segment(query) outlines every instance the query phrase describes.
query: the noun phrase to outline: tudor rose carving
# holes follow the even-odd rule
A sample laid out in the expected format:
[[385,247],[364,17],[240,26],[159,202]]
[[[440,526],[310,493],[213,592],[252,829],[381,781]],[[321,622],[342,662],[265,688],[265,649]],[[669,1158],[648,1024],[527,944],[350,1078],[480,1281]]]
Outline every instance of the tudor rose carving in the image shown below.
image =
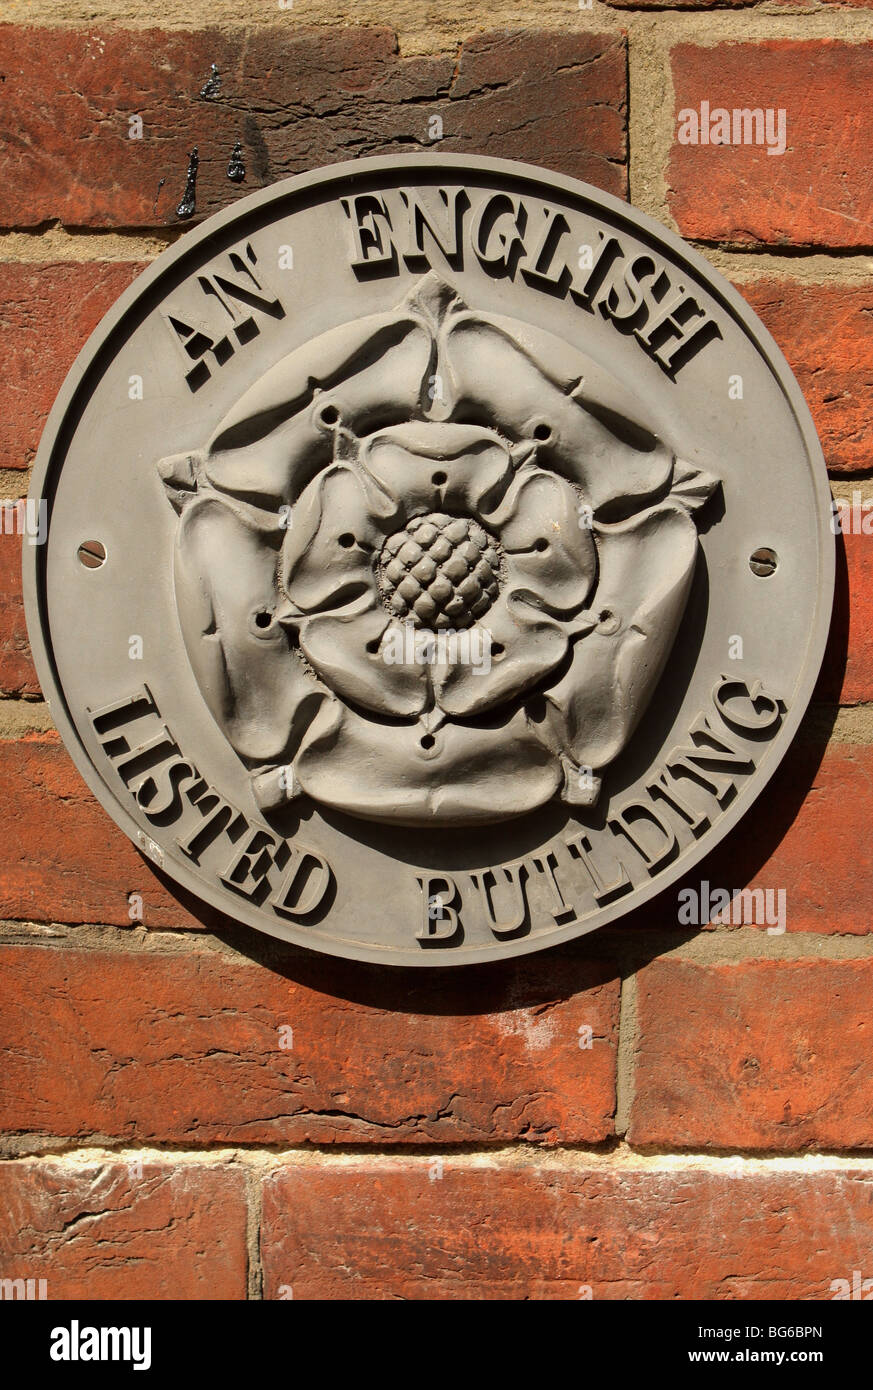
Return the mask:
[[[624,749],[654,693],[683,617],[699,549],[694,515],[718,483],[685,463],[641,420],[630,392],[572,346],[530,324],[468,308],[449,285],[429,273],[394,311],[353,320],[294,350],[245,393],[200,452],[163,459],[159,469],[179,516],[175,552],[176,601],[189,659],[210,712],[252,775],[256,799],[267,810],[301,794],[360,817],[411,824],[483,823],[527,812],[557,796],[580,805],[596,800],[602,770]],[[490,657],[487,667],[457,658],[459,647],[435,639],[443,634],[475,633]]]

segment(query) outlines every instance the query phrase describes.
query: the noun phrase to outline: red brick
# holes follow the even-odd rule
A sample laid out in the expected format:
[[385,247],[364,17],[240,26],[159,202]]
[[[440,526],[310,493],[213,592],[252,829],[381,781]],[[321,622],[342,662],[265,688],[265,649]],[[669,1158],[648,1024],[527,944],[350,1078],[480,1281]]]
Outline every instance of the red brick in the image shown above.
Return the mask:
[[448,93],[449,103],[437,108],[444,115],[445,137],[437,149],[526,160],[540,166],[583,179],[621,197],[627,197],[627,53],[625,36],[590,33],[510,33],[481,34],[464,42]]
[[267,1298],[319,1299],[578,1299],[586,1286],[595,1300],[830,1299],[832,1281],[873,1266],[873,1167],[860,1172],[776,1173],[750,1176],[701,1170],[492,1165],[446,1157],[442,1177],[431,1180],[428,1160],[285,1168],[264,1182],[261,1246]]
[[[0,467],[24,469],[32,462],[51,406],[73,361],[100,319],[145,265],[137,262],[118,262],[14,264],[0,262],[0,371],[5,387],[0,408]],[[4,42],[0,28],[0,50]],[[58,184],[66,188],[65,177]]]
[[[873,43],[849,43],[834,39],[803,41],[773,40],[754,43],[721,43],[708,48],[679,43],[671,52],[675,99],[673,140],[667,175],[669,208],[684,237],[709,241],[849,247],[869,246],[873,224],[873,161],[862,94],[873,84]],[[682,145],[676,139],[678,113],[687,107],[699,111],[702,100],[712,107],[786,109],[787,142],[784,154],[769,156],[766,146]]]
[[[847,705],[873,701],[873,535],[847,530],[837,543],[837,562],[834,611],[828,643],[816,692],[817,699]],[[852,507],[857,484],[847,479],[834,485],[834,491],[838,499]],[[861,513],[863,524],[873,522],[873,509]]]
[[[131,926],[129,893],[141,894],[144,925],[154,928],[197,926],[201,923],[168,893],[155,871],[108,816],[86,786],[55,733],[0,741],[0,784],[15,791],[0,798],[0,841],[4,848],[0,877],[0,918],[69,923],[89,922]],[[202,909],[204,924],[219,916]]]
[[[14,133],[3,161],[4,225],[29,227],[54,217],[69,225],[138,227],[176,224],[191,148],[198,147],[197,214],[203,216],[276,179],[344,158],[433,148],[524,157],[594,182],[619,195],[626,190],[626,44],[621,35],[509,33],[477,36],[459,56],[400,58],[392,30],[382,27],[291,29],[289,25],[234,32],[6,27],[0,29],[6,120]],[[242,185],[228,181],[227,166],[235,141],[241,140],[247,173]],[[222,85],[212,100],[199,95],[214,62]],[[434,113],[444,119],[444,139],[432,145],[427,124]],[[143,139],[129,139],[130,115],[143,117]]]
[[[541,1141],[600,1142],[613,1133],[619,985],[615,969],[573,958],[525,960],[470,979],[407,977],[320,958],[295,959],[290,968],[270,970],[210,953],[159,954],[12,945],[0,948],[0,1030],[7,1059],[0,1115],[3,1130],[199,1144],[221,1143]],[[580,1049],[579,1028],[593,1028],[593,1046]]]
[[768,278],[738,283],[738,288],[764,322],[788,360],[813,415],[829,469],[837,473],[869,469],[873,464],[873,423],[869,403],[873,388],[873,288],[855,285],[828,283],[800,283],[787,278]]
[[34,695],[39,693],[39,685],[33,665],[28,641],[22,593],[21,570],[22,536],[6,530],[0,537],[0,695]]
[[638,975],[638,1027],[635,1054],[635,1092],[629,1137],[634,1144],[699,1149],[836,1150],[873,1147],[873,1078],[869,1065],[873,1027],[869,1004],[873,985],[873,961],[747,961],[711,966],[673,959],[656,961]]
[[[873,930],[873,846],[869,833],[870,806],[873,795],[873,745],[832,743],[824,750],[806,735],[797,740],[763,793],[737,827],[685,882],[696,888],[705,877],[712,886],[732,890],[746,887],[786,891],[787,932],[864,935]],[[677,890],[669,890],[662,898],[676,925]],[[768,924],[756,923],[763,932]]]
[[47,1299],[132,1300],[202,1300],[245,1299],[247,1286],[246,1211],[245,1177],[240,1171],[189,1164],[143,1163],[141,1176],[121,1162],[74,1164],[61,1161],[23,1161],[0,1163],[0,1278],[47,1280]]
[[[867,906],[873,895],[873,850],[867,830],[873,786],[873,745],[827,742],[829,721],[837,712],[819,708],[789,749],[771,780],[737,825],[695,869],[624,920],[624,927],[692,931],[696,928],[679,921],[680,893],[687,886],[699,892],[702,880],[708,881],[711,895],[717,889],[786,890],[786,931],[862,935],[873,931],[873,915]],[[769,923],[743,921],[732,926],[757,926],[764,932]],[[704,930],[717,930],[717,925],[702,924]]]

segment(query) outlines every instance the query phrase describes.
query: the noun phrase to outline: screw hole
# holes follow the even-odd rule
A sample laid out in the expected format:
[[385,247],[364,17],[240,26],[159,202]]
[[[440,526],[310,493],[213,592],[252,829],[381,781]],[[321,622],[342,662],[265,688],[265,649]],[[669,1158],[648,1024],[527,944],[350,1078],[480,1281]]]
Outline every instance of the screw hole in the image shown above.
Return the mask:
[[272,620],[272,614],[265,610],[256,613],[255,618],[255,625],[262,630],[270,627]]
[[436,739],[430,734],[424,734],[420,740],[420,746],[425,750],[429,750],[434,747]]
[[443,486],[447,481],[447,476],[445,472],[439,471],[432,474],[432,483],[437,486]]
[[353,534],[349,533],[343,533],[338,537],[340,546],[347,549],[352,548],[355,544],[355,538]]
[[492,643],[491,650],[492,657],[498,658],[504,655],[505,649],[502,643],[494,642],[496,643]]
[[615,634],[621,628],[621,621],[611,609],[605,609],[600,612],[597,624],[597,629],[602,635],[611,636]]
[[541,422],[536,425],[533,430],[533,434],[534,438],[541,442],[545,442],[551,438],[552,432],[551,427],[545,422]]
[[752,572],[758,576],[767,577],[773,574],[778,566],[778,558],[774,550],[768,547],[760,547],[749,557],[749,564]]
[[78,558],[83,567],[94,569],[101,567],[106,559],[106,548],[100,541],[89,540],[80,544],[78,548]]
[[319,409],[317,418],[322,425],[328,426],[332,426],[338,423],[340,418],[340,413],[336,405],[330,404],[326,404]]

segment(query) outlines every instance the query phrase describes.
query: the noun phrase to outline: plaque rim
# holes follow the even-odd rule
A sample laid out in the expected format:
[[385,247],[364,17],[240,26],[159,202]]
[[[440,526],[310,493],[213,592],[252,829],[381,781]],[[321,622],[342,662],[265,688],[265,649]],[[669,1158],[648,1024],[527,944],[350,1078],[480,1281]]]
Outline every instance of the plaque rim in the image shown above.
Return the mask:
[[[724,841],[750,810],[784,760],[808,709],[821,668],[831,627],[836,567],[836,536],[829,527],[832,499],[827,465],[809,407],[792,370],[772,335],[736,287],[680,234],[631,203],[582,180],[528,162],[492,156],[428,152],[345,160],[285,178],[247,195],[210,216],[161,253],[126,288],[100,320],[71,365],[49,413],[32,468],[28,498],[49,498],[57,448],[62,444],[66,419],[88,374],[129,310],[171,270],[219,231],[257,211],[335,183],[343,194],[377,174],[427,170],[429,182],[441,168],[454,174],[473,169],[508,181],[533,183],[545,198],[551,190],[602,209],[637,235],[641,232],[665,248],[673,260],[699,276],[756,346],[784,394],[806,448],[812,490],[820,508],[818,564],[820,575],[811,627],[796,694],[770,746],[770,756],[757,766],[737,797],[705,835],[679,857],[680,869],[669,868],[624,897],[599,908],[594,921],[556,925],[546,933],[459,951],[433,952],[311,936],[311,928],[258,915],[258,924],[230,911],[227,895],[174,858],[171,868],[158,867],[162,877],[236,923],[307,951],[338,958],[405,968],[454,968],[488,963],[556,948],[616,922],[681,882]],[[66,751],[102,807],[146,859],[137,841],[143,829],[100,773],[83,746],[65,697],[44,628],[45,600],[42,578],[47,545],[29,545],[26,535],[22,539],[23,595],[28,638],[42,694]]]

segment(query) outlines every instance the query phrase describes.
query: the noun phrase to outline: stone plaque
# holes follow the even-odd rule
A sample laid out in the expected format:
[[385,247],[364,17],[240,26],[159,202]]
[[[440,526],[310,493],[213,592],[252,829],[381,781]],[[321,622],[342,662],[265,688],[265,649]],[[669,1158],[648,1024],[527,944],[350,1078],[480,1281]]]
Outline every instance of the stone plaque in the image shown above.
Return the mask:
[[109,814],[171,879],[250,926],[324,952],[401,965],[467,964],[551,946],[615,919],[686,873],[743,815],[779,763],[803,715],[824,650],[833,588],[832,508],[821,452],[801,394],[776,346],[738,294],[674,234],[597,189],[519,163],[437,155],[361,160],[274,185],[211,219],[154,262],[108,314],[71,371],[43,438],[32,490],[49,508],[46,544],[24,547],[29,628],[42,686],[72,756]]

